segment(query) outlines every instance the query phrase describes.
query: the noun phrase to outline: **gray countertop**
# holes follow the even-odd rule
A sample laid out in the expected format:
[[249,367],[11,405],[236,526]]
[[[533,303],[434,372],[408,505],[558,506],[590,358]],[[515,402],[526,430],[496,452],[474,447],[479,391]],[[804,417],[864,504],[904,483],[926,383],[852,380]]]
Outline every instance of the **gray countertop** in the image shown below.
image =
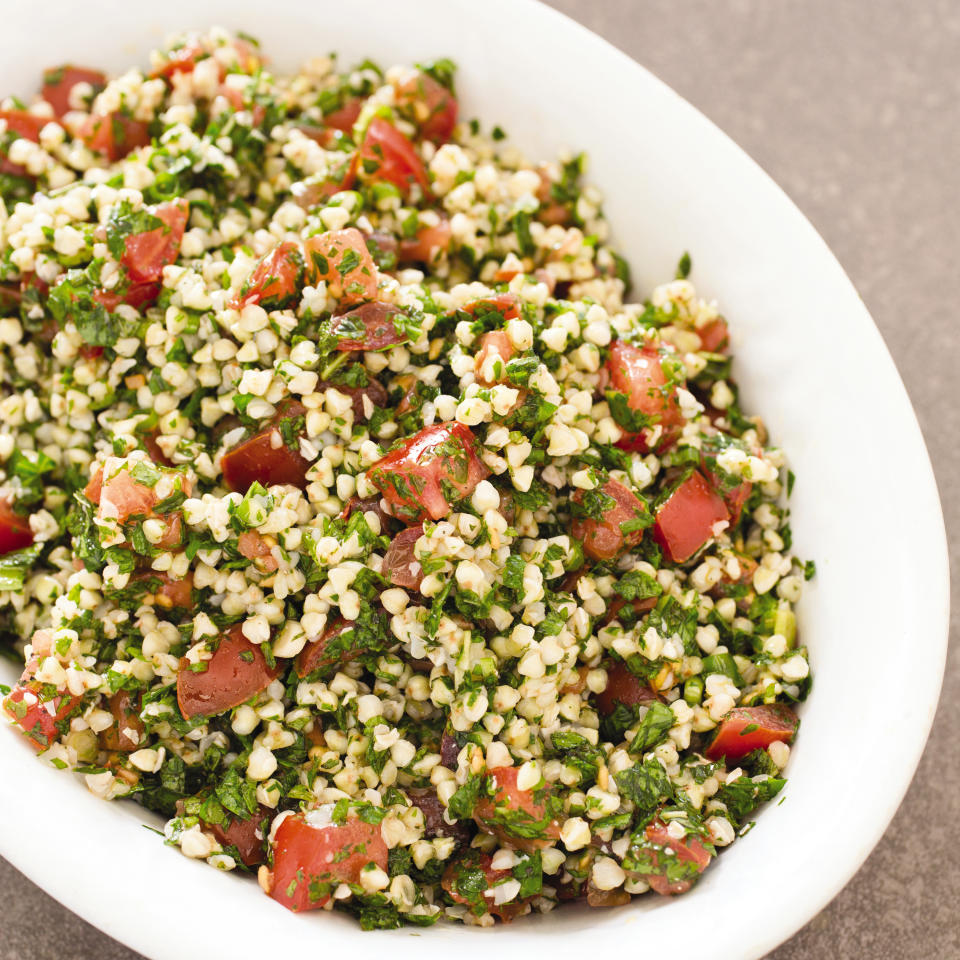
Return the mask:
[[[957,585],[960,550],[960,435],[960,328],[957,313],[960,296],[960,219],[956,204],[960,148],[960,6],[953,0],[611,0],[552,0],[552,5],[605,36],[675,88],[740,143],[790,194],[835,251],[868,305],[896,361],[919,416],[939,482],[951,547],[953,582]],[[810,960],[870,957],[874,960],[923,960],[960,957],[960,869],[956,854],[956,824],[960,818],[960,611],[954,610],[944,691],[926,752],[900,811],[866,864],[837,898],[768,960]],[[134,960],[138,956],[75,917],[0,859],[0,960]]]

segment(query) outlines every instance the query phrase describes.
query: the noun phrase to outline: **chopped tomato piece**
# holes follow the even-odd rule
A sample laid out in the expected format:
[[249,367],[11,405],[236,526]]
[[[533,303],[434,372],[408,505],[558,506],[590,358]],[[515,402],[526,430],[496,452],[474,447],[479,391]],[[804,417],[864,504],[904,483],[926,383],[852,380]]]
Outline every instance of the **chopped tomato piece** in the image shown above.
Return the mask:
[[374,864],[386,872],[388,860],[388,850],[382,838],[379,825],[369,824],[359,818],[348,820],[342,824],[324,821],[325,808],[313,811],[301,812],[285,818],[276,831],[271,897],[292,911],[302,911],[324,907],[339,883],[358,883],[363,869],[369,864]]
[[161,285],[157,282],[130,283],[121,294],[113,291],[96,290],[93,295],[93,299],[102,304],[108,312],[113,312],[122,303],[142,311],[144,307],[152,305],[159,295]]
[[322,280],[326,282],[329,294],[345,305],[374,299],[377,290],[378,280],[377,270],[361,232],[353,227],[342,230],[334,230],[307,238],[304,243],[307,276],[312,285]]
[[629,607],[637,617],[642,614],[647,612],[653,608],[656,604],[657,598],[653,597],[628,601],[621,597],[615,597],[610,600],[602,620],[604,624],[608,623],[619,616],[621,610],[625,607]]
[[485,893],[500,883],[510,880],[513,876],[510,870],[492,868],[492,856],[474,849],[466,850],[462,857],[449,865],[441,880],[442,886],[454,901],[476,907],[482,902],[488,913],[507,922],[528,911],[527,901],[514,901],[497,905],[493,896],[489,896]]
[[737,707],[730,711],[722,721],[705,755],[713,761],[725,756],[728,761],[738,761],[756,749],[765,749],[775,742],[791,743],[800,722],[793,710],[785,704],[774,703],[750,707]]
[[744,505],[752,492],[753,486],[751,482],[734,477],[732,478],[721,469],[718,463],[718,456],[726,448],[726,442],[721,435],[707,435],[703,437],[700,467],[701,471],[710,484],[723,499],[730,514],[731,527],[737,524]]
[[115,719],[115,724],[101,733],[100,739],[104,749],[119,752],[133,752],[139,748],[144,728],[140,715],[140,694],[122,690],[108,698],[108,706]]
[[[165,62],[160,66],[152,71],[150,75],[152,78],[163,77],[169,79],[178,73],[189,73],[193,71],[197,63],[201,60],[209,58],[207,51],[198,43],[187,43],[180,47],[167,53]],[[219,74],[221,81],[225,75],[225,68],[220,65]]]
[[[98,503],[100,516],[124,522],[132,515],[149,515],[158,500],[153,487],[149,486],[134,479],[128,470],[122,468],[106,481],[102,481]],[[90,484],[87,489],[92,489]]]
[[536,194],[540,206],[537,217],[548,226],[556,225],[569,226],[571,222],[571,214],[565,205],[555,200],[553,196],[553,190],[554,182],[545,166],[541,165],[538,171],[540,181]]
[[79,83],[88,83],[95,92],[106,86],[106,75],[100,71],[69,65],[64,65],[44,71],[42,94],[43,99],[50,103],[57,118],[61,118],[72,109],[70,102],[71,90]]
[[396,87],[396,104],[402,108],[409,107],[418,126],[422,137],[439,144],[449,141],[457,121],[458,107],[457,99],[450,90],[426,73],[419,73]]
[[286,405],[276,416],[273,421],[259,432],[237,444],[222,456],[221,467],[225,485],[233,491],[245,493],[255,481],[265,487],[287,484],[305,489],[306,485],[306,474],[311,464],[299,454],[299,449],[293,449],[285,443],[279,425],[281,421],[301,416],[306,412],[301,404],[294,402]]
[[471,831],[467,824],[460,822],[448,824],[444,818],[445,809],[433,787],[420,788],[408,787],[405,791],[412,804],[422,811],[424,818],[424,834],[425,838],[446,837],[451,837],[461,843],[468,843],[471,837]]
[[608,716],[614,713],[619,703],[629,707],[646,706],[662,699],[659,694],[630,671],[624,663],[614,662],[607,667],[608,678],[606,687],[597,697],[597,703],[601,713]]
[[298,655],[296,662],[296,672],[302,679],[318,671],[341,665],[354,659],[363,652],[363,648],[354,646],[349,642],[352,638],[346,638],[347,642],[339,639],[345,632],[354,633],[353,624],[338,617],[330,623],[319,637],[308,642]]
[[423,534],[422,524],[417,524],[402,531],[393,538],[384,559],[383,572],[393,585],[412,590],[419,590],[423,577],[422,567],[414,552],[415,544]]
[[303,252],[299,244],[286,240],[259,260],[238,294],[228,304],[234,309],[240,310],[249,303],[258,304],[268,310],[280,308],[289,304],[303,286],[304,272]]
[[487,298],[480,299],[466,304],[462,309],[473,316],[483,317],[489,314],[499,314],[505,322],[520,317],[520,300],[517,295],[510,293],[499,293]]
[[[659,424],[662,428],[662,437],[657,445],[660,449],[674,440],[685,421],[681,414],[676,389],[684,383],[671,382],[662,364],[666,354],[662,354],[652,347],[640,348],[616,339],[611,346],[607,366],[611,389],[626,395],[628,408],[648,417],[650,425]],[[617,446],[623,446],[636,439],[636,435],[628,435]]]
[[269,572],[277,569],[277,560],[273,557],[271,545],[255,530],[248,530],[238,536],[238,550],[244,556],[255,561],[259,560],[261,569]]
[[269,667],[259,646],[250,642],[242,633],[241,624],[236,624],[221,637],[211,659],[201,662],[205,669],[193,670],[187,657],[181,658],[177,676],[177,699],[182,715],[187,718],[220,714],[249,700],[268,686],[282,672],[279,666]]
[[[49,122],[49,118],[38,116],[22,110],[0,110],[0,120],[5,121],[7,130],[19,137],[35,142],[39,142],[39,135],[44,126]],[[27,172],[24,166],[11,162],[5,154],[0,156],[0,174],[8,174],[14,176],[26,176]]]
[[119,261],[127,268],[131,280],[137,283],[161,280],[163,267],[176,261],[185,227],[189,216],[189,202],[181,198],[172,202],[161,204],[147,210],[162,221],[162,226],[142,233],[129,235],[124,242],[124,251]]
[[452,509],[447,497],[450,492],[458,498],[469,496],[478,484],[490,471],[480,458],[476,441],[468,426],[457,423],[443,423],[430,426],[404,441],[369,469],[368,477],[394,509],[395,514],[406,522],[413,523],[427,516],[436,521],[448,515]]
[[28,547],[32,545],[34,538],[27,518],[15,513],[10,503],[4,499],[0,499],[0,555],[2,555]]
[[502,381],[506,378],[506,363],[513,357],[513,348],[506,331],[496,330],[482,334],[479,340],[479,348],[474,360],[474,365],[477,375],[477,382],[487,385]]
[[520,789],[517,785],[518,767],[495,767],[487,771],[487,783],[492,785],[492,797],[482,794],[474,809],[474,819],[481,830],[494,835],[503,842],[525,850],[533,850],[548,846],[560,837],[560,824],[548,806],[550,791],[547,786],[538,790]]
[[406,342],[408,338],[405,323],[407,316],[403,310],[383,302],[371,301],[342,314],[333,317],[331,321],[331,333],[338,338],[337,350],[344,352],[353,351],[376,351]]
[[57,725],[65,720],[81,702],[81,698],[57,694],[46,700],[42,699],[45,685],[38,681],[22,679],[3,701],[3,706],[36,750],[41,751],[46,750],[57,738],[59,734]]
[[701,349],[715,353],[723,352],[729,344],[729,331],[727,323],[723,317],[717,317],[703,327],[696,330],[701,340]]
[[674,563],[682,563],[694,555],[715,536],[714,529],[719,522],[728,522],[730,516],[724,502],[700,472],[694,471],[670,496],[657,510],[654,528],[654,537]]
[[379,117],[374,117],[370,122],[360,148],[360,172],[373,179],[387,180],[406,193],[414,182],[419,184],[425,194],[429,194],[429,183],[425,169],[412,143],[389,122]]
[[363,499],[353,495],[347,502],[339,515],[339,519],[348,519],[356,510],[365,513],[372,512],[376,514],[380,522],[380,534],[388,534],[397,521],[390,515],[386,513],[381,504],[381,498],[377,496]]
[[422,226],[418,229],[415,237],[401,239],[399,243],[398,255],[400,263],[419,263],[430,264],[440,254],[448,249],[453,234],[447,217],[443,217],[437,225],[431,226]]
[[325,126],[346,133],[351,131],[359,116],[365,101],[363,97],[355,97],[347,100],[337,109],[324,115],[323,122]]
[[152,462],[166,466],[172,466],[171,462],[164,453],[157,441],[160,432],[158,428],[154,427],[151,431],[142,435],[142,442]]
[[150,141],[148,124],[134,119],[120,112],[107,115],[91,114],[79,130],[79,136],[92,151],[104,154],[108,160],[112,162],[122,158],[135,149],[149,145]]
[[600,489],[602,497],[578,489],[570,499],[577,504],[591,503],[590,510],[602,512],[602,517],[574,515],[571,530],[573,536],[582,541],[585,553],[594,559],[607,560],[640,543],[643,537],[643,530],[647,523],[647,510],[645,505],[631,490],[611,477]]
[[[654,891],[662,895],[680,894],[689,891],[696,878],[710,862],[712,853],[698,836],[690,836],[680,839],[672,837],[662,820],[656,820],[646,827],[645,836],[647,841],[661,850],[647,850],[647,856],[653,866],[662,868],[663,872],[643,875]],[[667,871],[687,875],[672,880]],[[660,853],[663,853],[663,863],[660,862]]]
[[267,807],[260,805],[257,811],[246,819],[228,815],[227,824],[204,823],[217,840],[223,846],[232,846],[236,848],[242,862],[249,867],[256,866],[266,862],[266,854],[264,848],[264,840],[269,832],[269,825],[272,813]]

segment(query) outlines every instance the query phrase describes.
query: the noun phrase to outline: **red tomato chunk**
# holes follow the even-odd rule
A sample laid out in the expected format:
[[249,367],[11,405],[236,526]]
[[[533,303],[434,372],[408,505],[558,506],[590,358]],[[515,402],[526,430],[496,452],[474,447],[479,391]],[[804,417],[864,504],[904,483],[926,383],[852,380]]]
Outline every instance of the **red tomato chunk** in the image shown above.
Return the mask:
[[79,131],[79,136],[92,151],[102,153],[111,162],[121,159],[135,149],[149,145],[150,141],[148,124],[133,119],[122,113],[118,112],[106,115],[91,114]]
[[423,534],[422,523],[406,529],[393,538],[385,556],[383,567],[384,576],[388,578],[392,584],[406,589],[419,590],[423,577],[421,565],[415,556],[414,549],[418,540]]
[[264,840],[269,831],[269,826],[272,813],[267,807],[260,806],[256,812],[245,820],[238,817],[229,817],[227,824],[205,824],[221,845],[236,847],[242,861],[248,867],[256,866],[265,862]]
[[[617,340],[611,346],[607,366],[612,390],[626,395],[628,408],[649,417],[652,426],[658,424],[663,428],[662,440],[656,446],[661,447],[674,440],[685,421],[680,411],[676,393],[681,383],[670,383],[663,367],[663,356],[652,347],[639,347]],[[637,435],[628,435],[621,443],[628,442]]]
[[603,715],[612,715],[620,703],[631,708],[638,705],[647,705],[662,699],[659,694],[633,674],[624,664],[617,662],[607,667],[608,679],[606,688],[597,697],[597,703]]
[[265,487],[288,484],[304,489],[306,485],[306,476],[310,463],[285,443],[279,425],[282,420],[301,416],[306,412],[300,403],[293,402],[284,406],[271,423],[256,434],[233,447],[222,456],[221,465],[224,483],[231,490],[244,494],[255,481]]
[[194,671],[186,657],[181,658],[177,676],[177,698],[182,715],[187,717],[215,715],[242,704],[259,693],[282,672],[280,667],[270,668],[259,646],[250,642],[243,634],[238,623],[232,627],[221,638],[211,659],[201,662],[205,669]]
[[[693,836],[677,839],[671,836],[665,824],[661,820],[656,820],[646,828],[645,835],[649,842],[672,852],[678,862],[682,864],[690,864],[697,874],[702,873],[711,860],[711,854],[699,837]],[[662,895],[673,895],[687,892],[693,884],[693,879],[682,879],[671,882],[665,874],[643,875],[654,891]],[[650,851],[649,856],[652,863],[658,865],[659,858],[656,851]]]
[[468,427],[457,422],[431,425],[404,441],[370,468],[367,476],[391,505],[395,514],[406,522],[413,523],[427,516],[436,521],[448,515],[452,508],[447,498],[448,493],[460,499],[470,495],[478,484],[490,471],[480,458],[476,440]]
[[101,733],[100,738],[103,748],[109,751],[132,752],[139,748],[144,727],[140,717],[140,694],[122,690],[109,698],[107,704],[114,718],[114,725]]
[[267,309],[278,308],[286,305],[296,295],[303,282],[304,268],[303,252],[298,243],[288,241],[280,244],[259,260],[240,292],[230,303],[231,308],[239,310],[251,303],[260,305]]
[[331,333],[338,338],[337,350],[342,352],[357,351],[373,351],[385,349],[408,341],[405,326],[406,314],[400,309],[388,304],[374,301],[362,305],[346,313],[333,317],[331,321]]
[[336,666],[354,659],[363,652],[362,648],[342,644],[333,645],[337,638],[347,631],[353,634],[353,625],[340,617],[329,624],[319,637],[308,642],[298,655],[296,661],[296,672],[299,677],[304,678],[317,671]]
[[474,819],[481,830],[492,834],[503,842],[525,850],[534,850],[548,846],[560,837],[560,826],[558,820],[552,818],[540,797],[541,792],[544,800],[549,793],[548,788],[537,791],[517,787],[518,767],[497,767],[487,770],[487,779],[493,783],[494,792],[492,797],[482,796],[475,806]]
[[64,65],[44,71],[42,94],[43,99],[51,105],[57,118],[61,118],[73,108],[70,104],[70,93],[78,83],[86,83],[96,92],[106,85],[106,75],[100,71],[69,65]]
[[[454,901],[475,907],[481,900],[488,913],[507,922],[528,911],[527,901],[515,901],[497,905],[493,897],[485,894],[498,884],[510,880],[513,876],[510,870],[492,868],[492,856],[475,850],[468,850],[461,859],[454,862],[449,866],[442,877],[441,884]],[[473,876],[478,869],[483,874],[484,886],[479,896],[473,892],[479,885],[473,882]]]
[[33,542],[33,535],[26,517],[21,516],[13,511],[11,504],[6,500],[0,499],[0,556],[12,552],[31,546]]
[[162,226],[145,232],[128,236],[125,241],[121,263],[127,268],[130,278],[136,283],[161,280],[163,267],[176,261],[185,227],[189,216],[189,202],[179,199],[147,210],[162,221]]
[[765,749],[775,742],[791,743],[800,722],[793,710],[785,704],[775,703],[761,706],[734,708],[722,721],[705,754],[711,761],[725,757],[729,761],[738,761],[756,749]]
[[[641,542],[647,515],[645,504],[631,491],[617,480],[608,479],[601,489],[602,493],[613,501],[600,500],[603,507],[603,519],[575,516],[571,528],[572,535],[582,541],[585,553],[594,559],[603,560],[610,559]],[[583,504],[588,498],[588,494],[578,489],[572,496],[573,502]]]
[[430,264],[441,253],[448,249],[452,235],[452,231],[448,219],[444,216],[436,226],[419,226],[415,238],[401,238],[398,248],[398,257],[401,263],[419,263]]
[[425,194],[429,194],[429,183],[425,169],[412,143],[389,122],[379,117],[375,117],[370,121],[359,152],[359,171],[372,180],[387,180],[399,188],[404,195],[408,192],[412,184],[417,183]]
[[41,699],[45,685],[38,681],[22,679],[3,701],[4,708],[37,751],[46,750],[59,735],[57,724],[65,720],[81,702],[80,698],[67,695],[57,695],[46,701]]
[[424,139],[444,144],[451,138],[457,120],[458,104],[452,92],[428,74],[420,73],[396,87],[396,104],[402,108],[409,107]]
[[655,538],[673,562],[681,564],[693,556],[715,536],[714,528],[717,523],[729,520],[729,514],[723,500],[698,471],[694,471],[657,510],[654,531]]
[[[19,137],[35,142],[39,142],[39,135],[44,126],[49,122],[48,118],[39,116],[20,110],[0,110],[0,120],[5,121],[7,131]],[[0,173],[16,176],[24,176],[28,173],[24,167],[11,161],[3,153],[0,157]]]
[[348,305],[374,299],[377,290],[378,280],[377,270],[362,233],[354,227],[341,230],[334,230],[308,238],[303,242],[307,277],[311,285],[321,281],[326,282],[329,294],[343,305]]
[[311,820],[323,811],[309,811],[284,818],[277,830],[274,845],[274,868],[270,896],[294,912],[322,908],[340,883],[358,883],[364,867],[372,863],[386,872],[388,859],[388,850],[382,839],[379,825],[369,824],[359,819],[349,820],[342,824],[312,825]]

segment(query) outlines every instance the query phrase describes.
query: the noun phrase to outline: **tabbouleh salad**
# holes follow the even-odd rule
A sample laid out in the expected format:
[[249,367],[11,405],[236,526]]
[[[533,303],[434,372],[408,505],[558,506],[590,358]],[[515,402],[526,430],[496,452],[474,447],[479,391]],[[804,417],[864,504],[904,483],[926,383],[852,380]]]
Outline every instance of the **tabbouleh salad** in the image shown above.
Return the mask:
[[793,479],[759,419],[739,407],[724,317],[691,286],[689,256],[646,302],[630,302],[628,265],[610,248],[598,190],[582,183],[584,156],[532,164],[495,129],[459,119],[452,62],[382,69],[368,61],[343,72],[333,57],[316,57],[290,77],[273,73],[252,39],[216,30],[178,40],[120,77],[70,65],[46,71],[40,97],[0,103],[0,614],[6,652],[27,665],[16,687],[2,689],[5,715],[49,764],[75,771],[103,799],[129,798],[166,817],[165,841],[219,869],[252,872],[268,895],[290,910],[345,909],[367,930],[450,919],[483,926],[580,900],[597,907],[687,891],[718,854],[751,826],[755,808],[779,793],[810,675],[792,609],[813,569],[792,557],[785,499]]

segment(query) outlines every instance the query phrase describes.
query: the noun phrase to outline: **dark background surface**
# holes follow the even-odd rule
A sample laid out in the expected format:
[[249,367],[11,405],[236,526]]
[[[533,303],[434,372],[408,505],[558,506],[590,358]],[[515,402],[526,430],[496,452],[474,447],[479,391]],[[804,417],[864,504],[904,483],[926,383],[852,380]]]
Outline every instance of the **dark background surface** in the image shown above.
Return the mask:
[[[894,357],[915,406],[937,474],[950,542],[954,584],[960,547],[960,319],[960,212],[955,201],[960,178],[960,3],[951,0],[552,0],[552,5],[609,39],[676,89],[741,144],[785,189],[831,245],[869,307]],[[960,956],[960,878],[956,826],[960,816],[960,666],[956,648],[960,617],[955,609],[951,625],[952,644],[941,702],[929,743],[907,798],[882,841],[849,885],[819,916],[770,956],[770,960],[870,958],[874,960],[945,960]],[[136,960],[136,956],[60,906],[0,859],[0,960]],[[909,658],[906,654],[903,691],[859,691],[859,695],[909,696]],[[850,774],[861,780],[865,804],[869,802],[871,770],[857,770],[853,754]],[[748,892],[742,922],[749,923]]]

